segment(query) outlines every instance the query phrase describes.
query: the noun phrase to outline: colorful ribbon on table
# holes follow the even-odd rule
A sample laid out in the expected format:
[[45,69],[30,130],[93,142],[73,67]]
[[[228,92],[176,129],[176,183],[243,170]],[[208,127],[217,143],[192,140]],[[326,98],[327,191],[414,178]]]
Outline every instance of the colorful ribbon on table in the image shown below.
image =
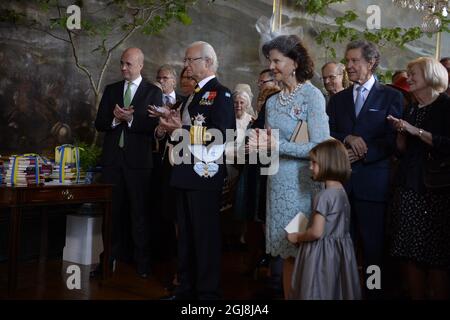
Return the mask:
[[12,168],[11,179],[11,185],[15,185],[17,182],[18,167],[19,163],[18,159],[23,159],[36,160],[34,161],[35,171],[35,181],[38,186],[39,182],[39,159],[43,159],[37,154],[33,153],[26,153],[28,154],[18,155],[13,155],[11,156],[13,163],[11,167]]
[[[78,183],[80,178],[80,164],[79,149],[83,150],[85,149],[74,146],[70,144],[65,144],[60,146],[56,147],[56,149],[59,153],[59,182],[62,183],[65,181],[65,167],[67,162],[68,162],[67,158],[70,151],[70,158],[71,158],[69,163],[73,163],[73,159],[75,161],[76,169],[76,183]],[[75,153],[75,157],[73,158],[72,152],[74,151]],[[55,161],[56,159],[58,157],[55,157]]]

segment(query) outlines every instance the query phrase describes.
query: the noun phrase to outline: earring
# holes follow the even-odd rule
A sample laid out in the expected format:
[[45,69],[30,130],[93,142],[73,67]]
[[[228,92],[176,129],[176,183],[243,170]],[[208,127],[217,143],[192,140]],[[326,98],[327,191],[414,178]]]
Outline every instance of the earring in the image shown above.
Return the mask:
[[295,68],[292,72],[292,76],[295,77],[296,73]]

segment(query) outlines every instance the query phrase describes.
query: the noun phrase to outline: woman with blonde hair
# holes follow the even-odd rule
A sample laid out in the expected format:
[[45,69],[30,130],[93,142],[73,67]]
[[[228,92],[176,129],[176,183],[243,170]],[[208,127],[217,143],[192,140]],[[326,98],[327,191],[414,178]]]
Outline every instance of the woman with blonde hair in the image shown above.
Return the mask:
[[392,211],[391,246],[390,252],[392,256],[403,260],[404,272],[409,289],[410,296],[414,299],[432,298],[445,299],[449,298],[448,285],[449,281],[448,272],[450,265],[450,189],[433,189],[425,185],[424,180],[425,176],[424,169],[431,158],[438,159],[449,159],[450,153],[450,97],[444,93],[448,85],[448,76],[446,70],[436,59],[429,57],[421,57],[412,61],[408,65],[408,82],[410,90],[417,102],[413,104],[403,119],[388,117],[398,131],[397,140],[397,146],[401,154],[397,177],[397,186],[394,196]]
[[249,84],[237,84],[232,95],[236,119],[236,139],[234,145],[227,146],[226,151],[227,159],[234,158],[233,165],[227,165],[228,177],[229,182],[233,190],[233,215],[239,224],[239,243],[242,245],[246,244],[245,233],[246,235],[246,221],[253,217],[253,212],[249,211],[249,201],[247,193],[248,175],[248,167],[245,163],[246,161],[245,142],[246,132],[254,120],[251,114],[253,112],[252,103],[253,95]]

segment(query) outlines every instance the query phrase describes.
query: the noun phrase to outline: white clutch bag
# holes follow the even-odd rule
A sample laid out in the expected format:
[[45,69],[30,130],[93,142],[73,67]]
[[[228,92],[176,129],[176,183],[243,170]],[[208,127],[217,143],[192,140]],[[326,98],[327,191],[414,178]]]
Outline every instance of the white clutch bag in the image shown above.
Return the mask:
[[306,231],[309,219],[301,212],[299,212],[289,223],[284,229],[288,233],[302,232]]

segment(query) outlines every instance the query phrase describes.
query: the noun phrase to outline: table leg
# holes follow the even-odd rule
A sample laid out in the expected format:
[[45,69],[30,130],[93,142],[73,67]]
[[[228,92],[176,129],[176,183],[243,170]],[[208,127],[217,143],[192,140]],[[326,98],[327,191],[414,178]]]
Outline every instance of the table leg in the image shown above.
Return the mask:
[[104,248],[103,255],[103,266],[102,264],[103,269],[102,276],[103,274],[103,279],[107,279],[110,275],[110,267],[111,245],[111,222],[112,210],[112,206],[111,202],[104,203],[103,222],[103,233],[104,231],[103,238],[104,242],[103,244]]
[[40,256],[39,261],[44,263],[47,259],[48,251],[48,211],[46,207],[41,208],[41,230],[40,251]]
[[22,212],[21,208],[13,207],[11,210],[10,220],[9,227],[9,234],[8,257],[8,293],[11,294],[17,287],[18,263],[18,259],[20,244],[21,218]]

